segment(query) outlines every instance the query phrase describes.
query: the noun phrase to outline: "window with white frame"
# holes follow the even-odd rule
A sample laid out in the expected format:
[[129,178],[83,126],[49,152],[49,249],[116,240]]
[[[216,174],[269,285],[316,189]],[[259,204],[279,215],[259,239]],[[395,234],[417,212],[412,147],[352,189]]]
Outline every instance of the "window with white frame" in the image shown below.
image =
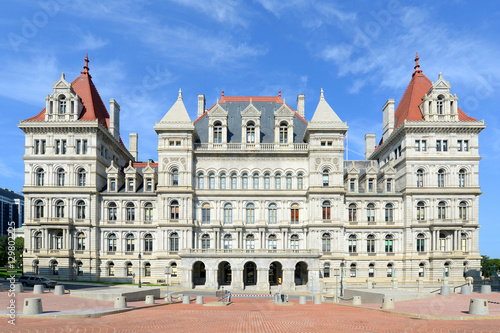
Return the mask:
[[352,263],[350,266],[350,277],[356,277],[357,273],[357,268],[355,263]]
[[264,176],[264,189],[269,190],[270,188],[270,175],[269,173],[265,173]]
[[420,232],[417,236],[416,242],[417,246],[417,252],[425,252],[426,247],[425,246],[425,234],[421,233]]
[[253,189],[259,189],[259,177],[258,173],[254,173],[253,176]]
[[367,206],[367,221],[370,222],[375,222],[375,205],[373,203],[369,203]]
[[226,174],[224,173],[223,172],[220,176],[220,189],[226,189]]
[[249,234],[251,235],[247,235],[245,241],[245,249],[248,251],[253,251],[255,248],[255,238],[253,234]]
[[84,251],[86,247],[86,238],[84,233],[82,232],[81,232],[77,234],[77,244],[76,249],[79,251]]
[[202,205],[202,224],[210,224],[210,204],[206,203]]
[[234,174],[231,174],[231,189],[237,189],[237,177],[236,173],[232,173]]
[[147,202],[144,206],[144,220],[147,222],[151,222],[153,219],[153,206],[151,202]]
[[214,123],[213,132],[213,142],[216,143],[222,143],[222,126],[221,122],[216,122]]
[[144,237],[144,252],[153,252],[153,239],[152,235],[148,233]]
[[247,173],[243,173],[242,178],[242,189],[248,189],[248,175]]
[[85,219],[86,214],[85,216],[86,207],[85,203],[83,200],[79,200],[76,205],[77,207],[77,219]]
[[325,186],[329,186],[329,173],[327,169],[325,169],[324,171],[323,169],[322,176],[322,186],[327,187]]
[[394,270],[393,265],[394,264],[390,263],[387,266],[387,275],[385,276],[389,277],[393,277],[393,272]]
[[108,246],[107,247],[108,252],[115,252],[117,249],[117,238],[115,234],[113,233],[109,235],[107,239],[108,242],[107,243]]
[[290,211],[291,213],[291,224],[298,224],[299,222],[299,205],[297,204],[292,204]]
[[233,216],[233,208],[231,203],[226,203],[224,206],[224,224],[232,224]]
[[462,168],[459,172],[458,177],[458,181],[459,187],[465,187],[466,181],[466,171],[463,169]]
[[252,203],[248,203],[246,206],[246,224],[254,224],[255,222],[255,205]]
[[63,168],[59,168],[57,171],[57,185],[60,186],[64,186],[65,184],[65,172]]
[[281,189],[281,175],[280,173],[276,173],[275,176],[275,189]]
[[444,187],[445,185],[445,171],[444,169],[440,169],[438,172],[438,180],[437,178],[438,187]]
[[438,204],[438,219],[446,219],[446,203],[444,201],[440,201]]
[[179,235],[175,232],[170,235],[169,240],[170,245],[169,250],[172,252],[178,252],[179,250]]
[[394,239],[393,235],[386,235],[385,240],[385,252],[388,253],[393,253],[394,251]]
[[371,264],[370,262],[368,272],[368,277],[372,277],[371,278],[375,277],[375,266],[372,262]]
[[198,189],[204,189],[204,174],[202,173],[201,172],[198,176]]
[[417,220],[425,220],[425,203],[423,201],[419,201],[417,204]]
[[286,189],[292,189],[292,177],[291,173],[287,173],[286,176]]
[[246,133],[247,143],[251,143],[252,144],[256,142],[255,133],[256,133],[255,128],[255,124],[252,122],[248,122],[246,128]]
[[81,186],[86,186],[86,170],[82,168],[78,170],[78,185]]
[[42,232],[40,231],[36,232],[35,231],[34,238],[34,249],[37,250],[41,249],[42,247]]
[[461,201],[459,204],[459,219],[463,220],[467,220],[467,202],[465,201]]
[[358,221],[357,220],[357,209],[356,204],[352,203],[350,203],[348,209],[349,221],[352,222]]
[[357,239],[356,235],[352,234],[348,236],[348,252],[351,253],[356,253],[357,251]]
[[369,234],[367,237],[367,252],[370,253],[375,253],[375,236],[373,234]]
[[129,221],[135,221],[135,207],[134,203],[130,202],[129,201],[126,205],[126,220]]
[[208,234],[204,234],[201,238],[201,247],[202,251],[205,251],[210,249],[210,236]]
[[66,109],[67,105],[66,98],[64,95],[60,95],[58,101],[58,112],[61,116],[62,115],[66,113]]
[[417,182],[416,186],[419,187],[423,187],[424,183],[424,171],[422,169],[418,169],[416,173]]
[[325,252],[330,252],[331,250],[331,237],[330,233],[323,233],[322,238],[322,251]]
[[323,221],[327,221],[331,220],[331,206],[330,201],[325,200],[322,204],[322,217]]
[[172,172],[172,185],[174,186],[178,186],[179,184],[179,173],[178,169],[173,169]]
[[56,211],[55,217],[60,218],[64,218],[65,216],[65,205],[63,201],[62,200],[58,200],[60,201],[57,201],[55,207]]
[[133,234],[127,234],[126,239],[126,251],[129,252],[134,252],[135,250],[135,238]]
[[297,189],[302,190],[303,188],[303,174],[301,173],[300,172],[297,176]]
[[277,222],[277,206],[275,203],[271,203],[268,207],[268,223],[271,224],[276,224]]
[[232,250],[232,235],[230,234],[225,234],[223,240],[223,246],[224,250]]
[[467,234],[465,233],[461,233],[460,243],[461,251],[467,251]]
[[108,220],[111,221],[116,221],[117,219],[117,207],[116,203],[112,202],[108,204]]
[[268,250],[272,251],[276,251],[277,249],[277,240],[276,235],[272,234],[268,237]]
[[299,250],[299,238],[297,234],[292,234],[290,238],[290,249],[293,250]]
[[36,171],[36,183],[35,181],[36,186],[44,186],[45,173],[43,168],[38,168]]
[[394,209],[392,204],[391,203],[387,203],[385,206],[385,221],[388,222],[393,222],[394,220]]
[[214,173],[210,173],[209,176],[209,189],[215,189],[215,175]]
[[279,132],[279,141],[281,144],[285,144],[288,143],[288,125],[286,122],[282,122],[280,123]]

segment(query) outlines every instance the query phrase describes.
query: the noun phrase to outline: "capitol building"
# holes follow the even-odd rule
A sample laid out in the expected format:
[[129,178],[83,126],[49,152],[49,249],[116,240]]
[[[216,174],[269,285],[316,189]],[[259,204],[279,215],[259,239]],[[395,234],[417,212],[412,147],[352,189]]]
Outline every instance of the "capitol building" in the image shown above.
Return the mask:
[[408,70],[409,83],[401,100],[388,99],[382,107],[383,127],[379,138],[374,134],[365,134],[365,160],[345,160],[345,147],[348,124],[340,119],[345,110],[335,110],[327,101],[327,91],[312,97],[319,101],[311,119],[305,119],[305,95],[299,93],[294,110],[281,96],[229,96],[223,92],[215,105],[206,105],[204,94],[198,95],[197,119],[191,119],[185,107],[181,90],[172,106],[154,126],[158,139],[158,155],[146,161],[138,161],[138,134],[130,134],[129,148],[122,143],[120,129],[120,106],[113,98],[106,107],[92,81],[87,58],[81,75],[70,83],[63,75],[49,88],[43,111],[17,125],[25,134],[25,224],[24,272],[65,280],[133,282],[162,283],[168,270],[170,283],[184,288],[225,289],[266,292],[277,290],[279,281],[284,292],[327,291],[335,286],[337,276],[341,275],[344,286],[393,285],[412,287],[418,283],[430,286],[446,281],[459,284],[468,276],[478,278],[480,274],[479,231],[479,134],[485,127],[484,123],[469,116],[460,108],[458,97],[450,93],[450,85],[439,72],[434,83],[422,73],[417,56],[413,74]]

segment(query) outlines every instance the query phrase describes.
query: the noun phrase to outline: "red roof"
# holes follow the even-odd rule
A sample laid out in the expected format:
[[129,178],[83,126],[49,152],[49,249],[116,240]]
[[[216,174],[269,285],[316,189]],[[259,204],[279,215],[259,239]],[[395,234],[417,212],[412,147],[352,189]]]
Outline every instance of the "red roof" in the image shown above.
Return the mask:
[[[411,121],[423,121],[424,119],[419,107],[422,102],[423,97],[427,94],[433,84],[422,72],[418,63],[419,58],[417,53],[415,71],[409,84],[395,112],[395,130],[406,120]],[[476,121],[478,120],[467,115],[459,108],[458,109],[459,121]]]
[[[148,163],[149,162],[133,162],[132,165],[135,168],[140,167],[138,168],[142,168],[147,167]],[[149,165],[153,168],[158,167],[158,162],[150,162]],[[128,167],[128,164],[124,166],[127,167]]]

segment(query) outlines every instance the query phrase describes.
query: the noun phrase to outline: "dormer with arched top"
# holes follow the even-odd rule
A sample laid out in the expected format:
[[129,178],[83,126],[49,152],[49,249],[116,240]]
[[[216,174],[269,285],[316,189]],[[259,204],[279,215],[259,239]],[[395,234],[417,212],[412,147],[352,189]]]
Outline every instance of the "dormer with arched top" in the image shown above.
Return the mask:
[[279,109],[275,111],[274,118],[275,122],[274,123],[275,143],[280,144],[286,144],[293,143],[293,121],[295,112],[286,104],[284,100],[282,105]]
[[423,98],[420,107],[422,113],[425,121],[459,121],[458,110],[458,99],[456,95],[452,95],[450,92],[451,84],[443,78],[441,73],[439,73],[439,78],[431,87],[427,94]]
[[227,143],[227,129],[228,113],[218,102],[208,113],[209,139],[209,143],[213,143],[218,144]]
[[70,83],[66,81],[64,73],[61,76],[53,85],[53,92],[51,95],[47,95],[46,100],[46,104],[45,121],[64,121],[77,120],[82,112],[83,108],[80,98],[73,89]]
[[260,121],[261,117],[261,113],[253,104],[250,98],[250,103],[241,113],[242,125],[241,123],[242,131],[241,130],[242,135],[241,142],[248,144],[255,144],[260,143],[260,129],[261,125]]

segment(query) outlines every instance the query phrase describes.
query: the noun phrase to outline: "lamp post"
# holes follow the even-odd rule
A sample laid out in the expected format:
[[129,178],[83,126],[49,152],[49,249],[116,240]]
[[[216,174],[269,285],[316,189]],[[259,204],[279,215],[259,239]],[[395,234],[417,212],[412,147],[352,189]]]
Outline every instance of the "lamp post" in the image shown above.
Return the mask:
[[338,282],[339,278],[338,280],[340,273],[340,269],[336,269],[335,268],[334,273],[336,284],[336,293],[335,302],[339,302],[338,287]]
[[139,283],[138,287],[141,288],[141,269],[142,271],[141,266],[141,259],[142,257],[140,253],[138,254],[139,264]]
[[169,294],[168,288],[169,286],[169,278],[171,274],[171,270],[172,270],[171,266],[167,266],[165,270],[165,276],[167,280],[167,299]]
[[342,259],[342,261],[340,265],[341,267],[341,281],[340,292],[340,296],[343,296],[343,283],[344,273],[345,259]]

